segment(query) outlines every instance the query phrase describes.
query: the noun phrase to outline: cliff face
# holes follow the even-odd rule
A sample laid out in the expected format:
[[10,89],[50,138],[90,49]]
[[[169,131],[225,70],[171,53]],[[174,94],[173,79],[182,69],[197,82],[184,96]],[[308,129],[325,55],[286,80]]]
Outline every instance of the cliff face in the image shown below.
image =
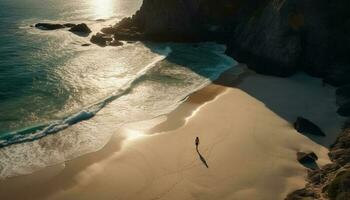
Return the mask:
[[[228,47],[227,53],[239,61],[247,63],[253,69],[261,73],[283,76],[288,76],[299,70],[303,70],[315,75],[324,77],[326,81],[336,85],[341,85],[350,82],[350,73],[349,66],[350,60],[347,55],[350,49],[350,13],[347,9],[350,4],[347,0],[340,0],[334,1],[322,0],[211,0],[144,0],[142,7],[130,20],[129,25],[140,32],[137,36],[142,35],[142,39],[149,40],[194,41],[213,40],[226,43]],[[119,36],[126,36],[122,32]]]

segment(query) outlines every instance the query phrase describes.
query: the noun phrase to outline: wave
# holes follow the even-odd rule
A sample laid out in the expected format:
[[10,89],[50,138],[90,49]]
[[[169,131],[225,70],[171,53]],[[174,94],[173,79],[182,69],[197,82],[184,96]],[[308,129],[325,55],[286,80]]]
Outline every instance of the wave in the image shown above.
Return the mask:
[[98,112],[111,102],[126,94],[131,91],[135,83],[139,81],[144,76],[153,68],[155,67],[157,63],[165,59],[172,51],[170,47],[167,47],[163,50],[158,52],[160,55],[154,58],[153,61],[140,71],[138,73],[135,78],[131,80],[111,95],[103,100],[93,104],[85,108],[79,112],[70,116],[64,118],[64,119],[45,124],[41,124],[36,126],[27,127],[27,128],[12,132],[6,133],[0,135],[0,148],[8,146],[14,144],[33,141],[44,137],[48,135],[56,133],[84,120],[88,120],[95,116]]
[[[126,62],[128,74],[122,74],[121,78],[126,76],[126,82],[122,82],[112,94],[105,98],[98,100],[79,111],[58,120],[6,134],[1,140],[3,148],[0,148],[0,179],[32,173],[45,167],[63,163],[68,160],[99,150],[104,147],[113,135],[120,134],[120,129],[124,124],[153,119],[167,114],[175,109],[192,93],[208,85],[224,71],[234,66],[237,62],[224,54],[225,46],[211,43],[198,44],[194,45],[188,44],[169,44],[146,45],[152,52],[145,53],[149,56],[142,56],[140,66],[135,68],[133,64]],[[119,50],[117,56],[135,56],[140,54],[130,54],[128,49],[126,55]]]

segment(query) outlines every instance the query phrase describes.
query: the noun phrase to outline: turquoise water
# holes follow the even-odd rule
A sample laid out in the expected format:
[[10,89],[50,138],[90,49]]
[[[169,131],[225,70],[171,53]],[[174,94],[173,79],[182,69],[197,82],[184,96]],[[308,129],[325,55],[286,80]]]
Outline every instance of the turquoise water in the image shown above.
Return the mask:
[[[1,9],[0,14],[0,56],[1,54],[0,66],[0,133],[12,131],[25,126],[45,122],[56,117],[55,113],[60,110],[65,109],[67,101],[71,101],[76,88],[61,82],[63,81],[59,69],[79,53],[75,48],[65,44],[72,41],[63,37],[72,37],[65,35],[55,35],[34,33],[30,33],[28,29],[29,25],[40,21],[55,20],[68,22],[75,21],[85,21],[89,22],[99,18],[108,17],[120,18],[131,14],[139,7],[140,1],[124,0],[110,2],[120,2],[112,4],[113,11],[119,15],[104,16],[104,14],[99,15],[91,1],[75,0],[76,1],[67,0],[45,1],[45,4],[40,0],[1,0],[0,5]],[[77,105],[81,103],[78,99],[73,99]],[[107,3],[109,1],[97,1],[103,3]]]
[[117,47],[109,47],[103,48],[93,45],[84,48],[80,45],[89,42],[89,37],[81,37],[73,34],[66,30],[46,31],[35,29],[30,25],[40,22],[79,23],[84,22],[95,32],[106,26],[113,24],[124,17],[132,14],[141,6],[141,0],[51,0],[43,2],[42,0],[1,0],[0,5],[0,57],[0,179],[8,177],[30,173],[46,166],[56,164],[99,149],[105,145],[113,134],[119,134],[116,130],[125,124],[132,122],[152,119],[167,114],[173,110],[190,94],[208,84],[225,70],[233,66],[235,61],[224,55],[225,47],[213,43],[193,44],[155,44],[138,42]]

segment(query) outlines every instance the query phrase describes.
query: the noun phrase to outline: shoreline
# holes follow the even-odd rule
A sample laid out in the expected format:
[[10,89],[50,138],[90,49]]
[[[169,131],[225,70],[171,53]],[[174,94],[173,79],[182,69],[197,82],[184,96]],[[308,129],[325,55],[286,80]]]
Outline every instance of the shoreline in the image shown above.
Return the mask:
[[[246,70],[238,79],[232,78],[228,69],[215,82],[198,91],[191,94],[188,99],[172,112],[167,115],[167,119],[154,127],[144,126],[137,123],[133,125],[128,125],[117,132],[104,148],[99,151],[82,156],[60,165],[53,166],[32,174],[8,179],[0,182],[0,197],[6,199],[64,199],[68,198],[87,199],[148,199],[164,197],[168,199],[177,199],[181,198],[194,199],[193,192],[203,194],[202,198],[214,199],[215,195],[230,197],[234,199],[248,198],[253,199],[258,195],[263,199],[273,199],[277,196],[283,198],[292,191],[302,187],[305,183],[306,169],[297,162],[294,154],[299,150],[314,150],[320,158],[318,162],[322,165],[329,163],[327,155],[327,149],[299,134],[292,128],[290,124],[271,111],[262,103],[238,88],[249,85],[246,79],[257,76]],[[196,152],[191,150],[194,146],[194,136],[199,136],[201,140],[199,150],[208,161],[209,167],[206,172],[201,162],[197,159]],[[241,130],[230,136],[226,133],[230,130]],[[263,135],[251,135],[252,131],[259,130]],[[266,186],[265,179],[269,179],[272,185]],[[277,80],[273,77],[263,77],[268,80]],[[236,147],[242,150],[238,153]],[[210,189],[215,185],[216,190]],[[271,141],[266,141],[267,136]]]
[[[69,179],[70,175],[78,173],[84,166],[88,166],[99,160],[102,160],[113,154],[113,152],[121,150],[124,142],[128,138],[122,134],[114,134],[112,137],[103,148],[95,152],[88,153],[71,160],[68,160],[63,163],[45,167],[39,170],[29,174],[16,176],[0,180],[0,198],[13,198],[11,195],[15,194],[17,189],[22,186],[26,188],[32,181],[37,182],[49,181],[48,180],[63,172],[62,179]],[[188,117],[201,106],[206,103],[214,100],[219,95],[226,90],[213,84],[210,84],[190,94],[189,97],[174,110],[166,115],[169,119],[174,119],[177,121],[182,122],[186,121],[186,117]],[[161,123],[150,129],[144,131],[149,135],[165,131],[163,129],[165,125],[169,130],[174,127],[173,123],[168,123],[169,120]],[[237,75],[237,73],[231,71],[234,68],[230,68],[222,73],[214,82],[220,81],[220,83],[225,83],[229,80],[221,77],[234,74]],[[37,190],[31,191],[26,191],[34,195],[39,195],[45,197],[46,195],[40,192],[41,188],[36,187]],[[78,163],[73,170],[66,170],[66,166],[71,163]],[[26,199],[26,197],[20,195],[19,199]],[[123,130],[116,130],[116,132],[123,132]],[[139,122],[133,122],[132,124],[136,124]],[[36,196],[32,198],[41,198]],[[182,123],[179,127],[183,126]],[[242,64],[238,64],[238,65],[242,66]],[[152,119],[148,120],[152,122]],[[7,194],[4,193],[5,190]]]

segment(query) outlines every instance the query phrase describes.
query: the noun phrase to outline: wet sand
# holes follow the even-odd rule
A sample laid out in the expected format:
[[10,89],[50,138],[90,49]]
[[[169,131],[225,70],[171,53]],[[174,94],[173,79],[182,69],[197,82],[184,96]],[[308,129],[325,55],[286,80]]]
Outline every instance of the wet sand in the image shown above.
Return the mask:
[[[296,161],[296,151],[314,151],[319,157],[318,164],[322,165],[328,162],[326,144],[340,127],[342,119],[336,116],[332,102],[334,101],[333,88],[318,86],[318,80],[301,75],[286,79],[257,75],[249,71],[238,79],[230,75],[229,70],[216,82],[191,95],[186,101],[170,114],[151,121],[128,124],[123,127],[102,150],[83,156],[60,165],[50,167],[33,174],[9,179],[0,182],[0,199],[23,200],[38,200],[42,199],[59,200],[77,199],[82,200],[134,200],[163,199],[167,200],[216,199],[239,200],[243,199],[262,200],[283,199],[289,192],[302,187],[305,183],[306,169]],[[294,115],[305,115],[318,122],[325,122],[332,117],[332,123],[323,123],[322,128],[331,133],[329,138],[323,139],[306,137],[295,131],[291,125]],[[327,99],[327,103],[320,103],[313,109],[308,109],[309,101],[314,101],[316,91],[316,97]],[[200,140],[198,151],[202,156],[201,160],[194,144],[197,136]],[[209,169],[204,165],[203,160],[208,164]],[[294,101],[291,105],[288,101]]]

